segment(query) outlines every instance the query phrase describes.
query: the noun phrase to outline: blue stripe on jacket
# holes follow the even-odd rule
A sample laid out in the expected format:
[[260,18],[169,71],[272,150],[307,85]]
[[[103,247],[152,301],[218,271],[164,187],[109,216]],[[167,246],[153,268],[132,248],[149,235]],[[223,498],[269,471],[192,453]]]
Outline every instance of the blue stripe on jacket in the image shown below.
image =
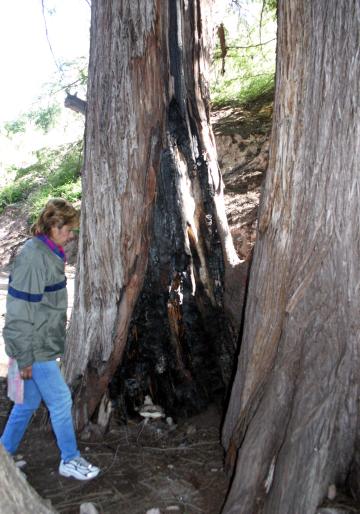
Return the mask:
[[39,302],[42,300],[43,294],[33,294],[17,290],[9,285],[8,290],[8,294],[9,294],[14,297],[20,299],[30,302]]
[[53,285],[46,286],[44,290],[46,292],[52,292],[60,290],[66,287],[67,281],[66,277],[65,280],[61,282],[57,283]]
[[[41,302],[43,295],[42,293],[38,294],[33,294],[18,290],[9,285],[7,293],[15,298],[24,300],[30,302]],[[67,280],[65,277],[65,280],[61,282],[51,285],[45,287],[44,292],[54,292],[62,289],[66,287]],[[11,275],[9,278],[9,284],[10,284],[12,280]]]

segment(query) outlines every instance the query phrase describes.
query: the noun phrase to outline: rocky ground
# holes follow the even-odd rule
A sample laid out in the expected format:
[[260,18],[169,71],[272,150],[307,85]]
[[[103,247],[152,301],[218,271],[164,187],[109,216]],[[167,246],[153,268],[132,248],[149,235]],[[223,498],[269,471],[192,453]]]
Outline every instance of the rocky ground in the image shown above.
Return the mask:
[[[21,445],[17,459],[27,461],[24,468],[28,481],[42,497],[49,499],[59,512],[69,514],[78,513],[81,503],[92,502],[99,513],[108,514],[123,512],[129,514],[142,514],[157,508],[152,514],[160,513],[215,514],[220,512],[228,486],[228,478],[223,471],[223,452],[220,441],[221,410],[214,404],[206,412],[190,419],[179,419],[170,424],[163,420],[154,420],[146,423],[143,418],[133,419],[126,425],[114,418],[106,437],[95,440],[94,435],[84,434],[79,443],[82,453],[102,469],[101,476],[88,484],[60,477],[57,472],[59,456],[51,429],[44,427],[44,412],[40,411],[33,421]],[[257,212],[262,178],[267,165],[268,149],[268,138],[271,103],[253,112],[253,121],[249,120],[251,113],[244,113],[231,109],[220,111],[213,117],[220,162],[226,186],[226,207],[236,248],[241,258],[250,260],[255,239]],[[3,323],[8,275],[8,264],[15,252],[27,237],[28,228],[23,206],[12,205],[0,217],[0,329]],[[2,377],[0,385],[0,434],[11,406],[6,397],[6,380]],[[0,339],[0,375],[5,376],[7,359]],[[72,297],[74,268],[70,266],[67,271],[70,301]]]

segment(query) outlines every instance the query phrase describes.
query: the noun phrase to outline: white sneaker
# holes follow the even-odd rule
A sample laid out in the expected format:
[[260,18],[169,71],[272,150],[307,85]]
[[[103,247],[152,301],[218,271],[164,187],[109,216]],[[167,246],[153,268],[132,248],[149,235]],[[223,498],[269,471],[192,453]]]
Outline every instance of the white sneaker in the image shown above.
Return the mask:
[[66,477],[73,477],[79,480],[89,480],[94,478],[100,473],[100,468],[91,464],[85,459],[83,457],[79,456],[65,463],[62,459],[59,468],[59,474]]

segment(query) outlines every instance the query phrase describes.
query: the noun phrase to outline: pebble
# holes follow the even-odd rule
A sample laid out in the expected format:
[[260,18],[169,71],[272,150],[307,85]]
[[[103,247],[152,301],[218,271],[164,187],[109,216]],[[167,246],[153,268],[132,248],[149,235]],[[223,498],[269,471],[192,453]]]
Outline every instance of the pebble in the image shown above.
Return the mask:
[[99,514],[99,512],[96,507],[92,502],[85,502],[80,505],[80,514]]
[[170,426],[172,426],[174,423],[173,418],[169,416],[170,417],[166,417],[166,423]]
[[189,435],[194,435],[197,431],[196,426],[192,425],[189,425],[189,426],[186,431],[186,434]]
[[156,508],[153,508],[148,510],[147,509],[146,514],[161,514],[160,509]]
[[330,501],[333,501],[335,498],[337,494],[336,486],[335,484],[331,484],[328,489],[328,491],[327,496]]
[[89,441],[91,437],[91,432],[87,426],[80,434],[80,436],[79,436],[81,441]]

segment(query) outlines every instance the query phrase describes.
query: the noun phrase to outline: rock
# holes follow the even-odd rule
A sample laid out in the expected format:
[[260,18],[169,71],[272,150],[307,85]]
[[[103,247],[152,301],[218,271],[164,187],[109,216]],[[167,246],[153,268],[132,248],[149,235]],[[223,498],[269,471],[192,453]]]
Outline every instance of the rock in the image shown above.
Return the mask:
[[160,509],[156,508],[153,508],[148,510],[147,509],[146,514],[161,514]]
[[192,425],[189,425],[186,431],[186,434],[189,435],[194,435],[197,431],[197,430],[196,426]]
[[166,422],[169,428],[169,431],[173,431],[177,429],[177,426],[174,421],[172,417],[166,417]]
[[82,503],[80,506],[80,514],[99,514],[99,512],[94,504],[90,502],[85,502],[87,503]]
[[91,432],[88,426],[86,426],[80,434],[79,438],[80,438],[81,441],[89,441],[91,437]]

